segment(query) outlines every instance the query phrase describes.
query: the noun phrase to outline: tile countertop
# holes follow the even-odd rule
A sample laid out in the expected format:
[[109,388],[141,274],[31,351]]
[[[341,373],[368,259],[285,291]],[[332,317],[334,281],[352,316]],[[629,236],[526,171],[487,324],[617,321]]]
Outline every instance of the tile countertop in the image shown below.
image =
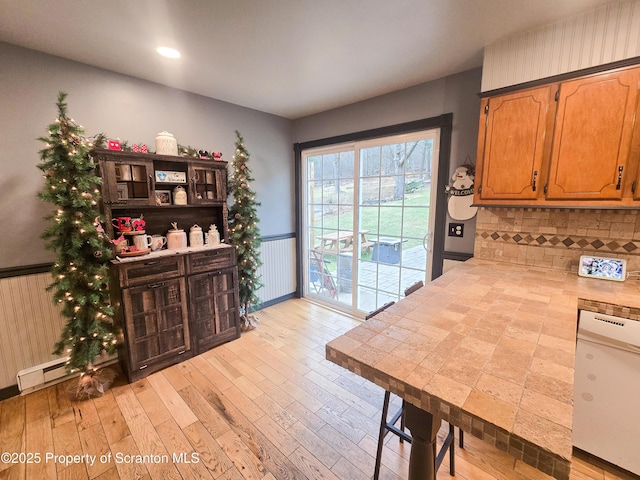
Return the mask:
[[572,398],[578,308],[640,320],[640,281],[617,282],[578,277],[576,273],[529,267],[476,259],[471,259],[369,320],[330,342],[326,346],[327,359],[404,398],[411,403],[434,414],[552,476],[561,480],[569,478],[572,447]]

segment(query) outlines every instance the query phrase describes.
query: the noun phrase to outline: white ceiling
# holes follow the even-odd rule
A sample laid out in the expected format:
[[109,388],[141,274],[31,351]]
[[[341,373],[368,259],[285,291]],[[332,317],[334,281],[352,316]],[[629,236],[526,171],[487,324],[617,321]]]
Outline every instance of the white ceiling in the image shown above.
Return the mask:
[[[293,119],[369,98],[482,65],[482,47],[501,38],[532,29],[612,2],[607,0],[181,0],[0,0],[0,40],[102,68]],[[177,47],[183,54],[178,61],[160,58],[154,50],[160,44]]]

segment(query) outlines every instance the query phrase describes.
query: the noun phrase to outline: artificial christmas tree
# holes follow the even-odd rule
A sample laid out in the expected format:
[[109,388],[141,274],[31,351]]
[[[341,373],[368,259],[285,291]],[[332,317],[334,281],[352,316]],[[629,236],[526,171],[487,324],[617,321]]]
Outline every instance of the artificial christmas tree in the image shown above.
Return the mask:
[[46,219],[53,221],[41,236],[47,241],[47,248],[55,252],[57,257],[51,271],[53,280],[48,289],[53,291],[53,301],[62,305],[62,316],[68,319],[59,340],[55,345],[54,354],[67,354],[69,359],[66,365],[68,373],[80,372],[81,376],[77,391],[79,397],[102,393],[112,374],[100,376],[93,367],[97,356],[103,352],[114,353],[116,348],[116,341],[110,317],[114,314],[109,300],[108,277],[108,263],[112,253],[110,244],[101,226],[98,205],[100,198],[100,177],[96,176],[94,163],[89,155],[90,147],[83,138],[83,129],[67,116],[66,94],[61,92],[57,98],[58,118],[49,128],[49,137],[39,138],[47,145],[40,152],[41,162],[38,166],[44,173],[45,187],[39,194],[40,198],[54,204],[57,210]]
[[250,169],[247,164],[250,156],[244,145],[244,140],[240,133],[236,131],[236,147],[232,163],[234,170],[229,182],[229,188],[234,200],[234,202],[229,211],[229,232],[230,242],[236,249],[239,279],[239,293],[241,312],[242,329],[247,331],[256,327],[256,317],[250,314],[250,309],[260,302],[255,292],[262,286],[257,270],[262,264],[258,250],[261,243],[256,208],[260,203],[255,200],[255,194],[248,185],[254,180]]

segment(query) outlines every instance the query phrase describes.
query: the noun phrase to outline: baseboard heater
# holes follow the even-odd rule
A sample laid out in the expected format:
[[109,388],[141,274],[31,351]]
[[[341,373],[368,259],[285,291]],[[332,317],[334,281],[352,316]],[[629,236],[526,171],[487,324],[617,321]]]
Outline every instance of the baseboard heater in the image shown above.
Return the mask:
[[[78,373],[74,374],[68,374],[65,370],[65,365],[69,357],[63,357],[40,365],[21,370],[17,374],[17,382],[19,391],[23,394],[29,393],[63,381],[78,375]],[[117,362],[117,354],[101,356],[94,366],[97,368],[104,367]]]

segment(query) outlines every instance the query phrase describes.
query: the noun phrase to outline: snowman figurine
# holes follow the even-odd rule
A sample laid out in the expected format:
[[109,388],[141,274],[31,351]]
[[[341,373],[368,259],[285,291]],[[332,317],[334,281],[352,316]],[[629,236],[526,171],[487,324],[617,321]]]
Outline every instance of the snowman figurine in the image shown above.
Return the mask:
[[464,165],[456,168],[451,178],[453,184],[447,189],[450,196],[448,203],[448,212],[450,217],[455,220],[468,220],[474,217],[477,212],[477,207],[472,207],[473,199],[473,191],[475,168],[471,165]]

